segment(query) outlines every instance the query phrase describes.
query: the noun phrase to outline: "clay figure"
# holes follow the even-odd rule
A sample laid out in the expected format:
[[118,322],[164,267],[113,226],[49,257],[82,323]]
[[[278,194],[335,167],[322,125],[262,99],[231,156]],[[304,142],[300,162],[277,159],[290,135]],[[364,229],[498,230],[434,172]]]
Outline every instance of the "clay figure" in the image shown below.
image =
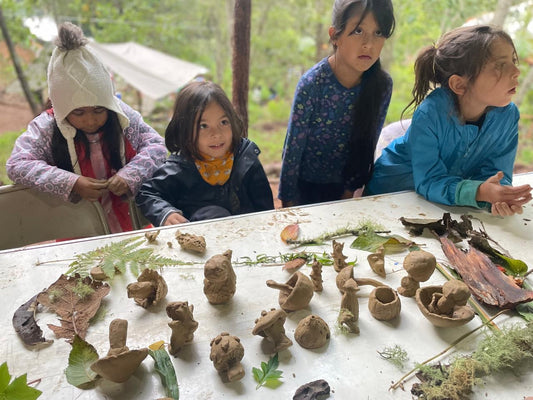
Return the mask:
[[321,400],[325,399],[329,397],[330,391],[330,387],[327,381],[320,379],[303,385],[298,388],[293,396],[293,400]]
[[194,306],[186,301],[184,302],[172,302],[167,305],[166,309],[167,315],[173,320],[167,324],[172,330],[172,332],[170,340],[169,353],[175,356],[183,346],[192,342],[194,337],[194,333],[198,326],[198,322],[194,320],[193,315]]
[[330,330],[328,324],[323,319],[316,315],[312,314],[302,319],[298,324],[294,335],[295,339],[300,346],[307,349],[316,349],[321,347],[326,344],[330,337]]
[[204,267],[204,293],[210,303],[215,305],[229,302],[235,294],[236,288],[236,276],[231,264],[232,250],[228,250],[222,254],[219,254],[212,257],[207,261]]
[[350,279],[345,282],[343,289],[344,289],[341,301],[341,308],[338,319],[339,324],[346,326],[352,333],[359,333],[359,329],[356,322],[359,316],[359,305],[358,300],[356,294],[359,290],[359,286],[354,279]]
[[400,299],[396,291],[391,288],[391,287],[383,285],[384,286],[378,286],[374,288],[369,297],[368,304],[368,308],[371,314],[375,319],[383,321],[388,321],[393,319],[398,316],[401,310],[401,304]]
[[280,290],[278,301],[282,309],[287,312],[296,311],[305,308],[309,303],[314,293],[314,287],[311,279],[301,272],[297,270],[284,285],[271,280],[266,281],[268,287]]
[[157,242],[157,238],[160,232],[160,230],[155,230],[157,231],[150,231],[145,233],[145,238],[147,239],[148,243],[155,243]]
[[[446,283],[453,282],[446,287],[446,295],[444,295],[444,286],[428,286],[417,289],[415,298],[416,302],[423,315],[434,325],[440,327],[454,327],[466,324],[475,316],[474,312],[466,303],[470,294],[470,292],[467,287],[468,295],[465,300],[466,293],[461,286],[452,281]],[[442,310],[438,307],[441,299],[441,304]],[[457,281],[457,282],[465,284],[463,282]],[[449,307],[452,307],[450,312]]]
[[322,292],[323,290],[322,268],[322,264],[315,258],[312,264],[312,271],[310,275],[310,277],[312,281],[315,293],[316,292]]
[[182,233],[178,230],[175,235],[175,236],[182,249],[199,253],[204,254],[206,250],[206,242],[204,237],[187,233]]
[[375,273],[384,278],[386,277],[386,275],[384,267],[384,247],[380,246],[375,253],[370,254],[367,256],[367,260],[371,268]]
[[103,269],[101,266],[96,266],[91,268],[90,273],[92,279],[102,281],[106,280],[108,278]]
[[240,379],[246,375],[242,365],[240,362],[244,355],[244,349],[238,337],[233,336],[226,332],[223,332],[213,339],[210,343],[211,348],[210,359],[213,363],[215,368],[220,374],[224,381],[232,382]]
[[345,268],[338,273],[336,277],[336,285],[340,292],[343,293],[344,291],[344,284],[350,279],[354,279],[353,269],[354,271],[353,265],[349,267]]
[[337,242],[333,239],[333,253],[331,254],[334,262],[334,268],[336,272],[340,272],[340,271],[348,266],[348,265],[345,260],[346,260],[347,256],[344,256],[342,252],[344,247],[344,243]]
[[138,282],[129,284],[127,285],[128,298],[133,298],[136,303],[144,308],[146,308],[152,305],[156,305],[165,298],[168,292],[168,288],[166,283],[162,276],[157,271],[150,269],[144,269],[137,279]]
[[290,347],[293,343],[285,334],[284,324],[286,319],[287,314],[282,309],[272,309],[268,312],[264,310],[261,313],[261,317],[255,320],[255,326],[252,331],[252,335],[259,335],[263,337],[273,345],[272,353],[276,353]]
[[421,250],[417,250],[409,253],[404,259],[403,265],[408,275],[402,278],[401,283],[401,287],[398,288],[398,292],[405,297],[413,297],[420,286],[419,282],[425,282],[430,278],[436,267],[436,259],[434,255],[428,252]]
[[91,364],[90,368],[99,375],[105,379],[118,383],[126,382],[135,371],[148,354],[148,349],[144,348],[137,350],[130,350],[126,345],[128,320],[116,319],[110,323],[109,330],[109,336],[110,348],[106,356]]

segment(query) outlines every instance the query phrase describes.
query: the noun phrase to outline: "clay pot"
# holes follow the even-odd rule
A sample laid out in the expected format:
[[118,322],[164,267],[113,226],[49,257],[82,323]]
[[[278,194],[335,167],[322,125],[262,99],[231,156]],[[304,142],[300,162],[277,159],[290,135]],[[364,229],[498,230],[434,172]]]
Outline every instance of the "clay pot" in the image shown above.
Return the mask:
[[388,321],[393,319],[399,315],[401,308],[401,304],[400,299],[396,291],[387,286],[377,286],[370,294],[368,304],[368,308],[372,316],[377,320]]
[[285,284],[281,284],[270,280],[267,281],[267,286],[280,290],[278,300],[282,309],[287,312],[296,311],[307,307],[314,293],[314,286],[310,278],[298,270],[297,272],[293,274]]
[[473,319],[475,313],[468,305],[456,307],[452,315],[453,316],[442,315],[433,313],[428,310],[428,307],[432,300],[434,294],[442,294],[442,286],[428,286],[417,289],[415,299],[418,306],[423,315],[434,325],[440,327],[455,327],[463,325]]

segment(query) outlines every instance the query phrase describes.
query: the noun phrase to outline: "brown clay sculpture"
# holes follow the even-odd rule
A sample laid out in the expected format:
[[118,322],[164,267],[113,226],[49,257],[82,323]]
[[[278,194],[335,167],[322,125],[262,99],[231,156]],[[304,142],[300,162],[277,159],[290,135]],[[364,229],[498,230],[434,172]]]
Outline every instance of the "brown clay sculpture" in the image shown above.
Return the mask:
[[95,266],[90,269],[90,274],[92,278],[92,279],[100,281],[106,280],[108,278],[103,269],[101,266]]
[[187,301],[183,302],[172,302],[167,305],[166,309],[167,315],[173,320],[167,324],[171,328],[172,332],[170,340],[169,353],[175,356],[183,346],[192,342],[194,337],[194,333],[198,326],[198,322],[193,319],[193,312],[194,308],[193,305],[189,305]]
[[341,301],[341,307],[338,319],[339,324],[347,327],[351,333],[359,333],[359,329],[356,322],[357,322],[359,315],[359,305],[358,300],[356,294],[359,290],[359,286],[354,279],[348,279],[344,285],[344,290]]
[[441,286],[428,286],[420,288],[417,290],[415,299],[420,310],[427,319],[436,326],[441,327],[455,327],[468,323],[474,316],[474,312],[466,303],[470,296],[470,292],[467,286],[462,282],[456,280],[452,280]]
[[322,400],[329,397],[330,391],[330,387],[327,381],[320,379],[303,385],[298,388],[293,396],[293,400]]
[[353,265],[349,267],[345,268],[338,273],[336,277],[336,285],[340,292],[343,293],[344,291],[343,287],[346,282],[350,279],[354,279],[353,269],[354,270]]
[[268,312],[264,310],[261,313],[261,317],[255,320],[255,326],[252,331],[252,335],[260,335],[273,345],[272,353],[276,353],[290,347],[293,343],[285,334],[284,324],[286,319],[287,314],[282,309],[272,309]]
[[157,242],[157,238],[160,232],[160,230],[155,230],[157,231],[150,231],[145,233],[145,238],[147,239],[148,243],[155,243]]
[[367,256],[367,260],[371,268],[375,273],[381,277],[385,278],[386,276],[384,265],[384,247],[380,246],[375,253],[370,254]]
[[144,269],[137,279],[138,282],[128,284],[127,288],[128,298],[134,298],[134,301],[139,305],[146,308],[152,305],[157,305],[161,300],[165,298],[168,292],[168,288],[166,283],[162,276],[157,271],[149,269]]
[[301,320],[298,324],[294,334],[295,339],[300,346],[307,349],[316,349],[321,347],[326,344],[330,337],[330,329],[326,322],[318,316],[312,314]]
[[244,349],[238,337],[233,336],[226,332],[223,332],[213,339],[210,344],[211,348],[210,359],[213,363],[215,368],[219,373],[224,381],[232,382],[240,379],[246,375],[242,365],[240,362],[244,355]]
[[128,320],[116,319],[110,323],[109,330],[109,336],[110,348],[106,356],[91,364],[90,368],[99,375],[105,379],[118,383],[122,383],[128,380],[148,354],[148,349],[144,348],[136,350],[130,350],[126,345]]
[[334,239],[332,243],[333,247],[333,253],[331,254],[334,262],[334,268],[336,272],[340,272],[344,268],[348,267],[348,263],[345,261],[347,257],[342,252],[344,247],[344,243],[336,242]]
[[400,299],[396,291],[388,286],[376,286],[370,294],[368,302],[368,308],[371,314],[375,319],[383,321],[388,321],[393,319],[398,316],[401,310],[401,304]]
[[182,233],[178,230],[175,235],[175,236],[182,249],[184,250],[196,252],[202,254],[204,254],[206,250],[206,242],[204,237],[187,233]]
[[285,284],[278,283],[272,280],[268,280],[266,283],[268,287],[280,290],[278,301],[282,309],[287,312],[296,311],[305,308],[309,303],[314,293],[314,287],[311,279],[301,272],[297,270],[289,279]]
[[312,264],[312,271],[310,275],[310,277],[312,281],[315,293],[316,292],[322,292],[323,290],[322,268],[322,264],[315,258]]
[[207,261],[204,267],[204,293],[211,304],[223,304],[229,302],[232,298],[236,290],[236,276],[231,264],[232,250],[228,250],[222,254],[219,254],[212,257]]
[[436,259],[434,255],[428,252],[421,250],[417,250],[409,253],[404,259],[403,265],[408,275],[402,278],[401,283],[401,287],[398,288],[398,292],[405,297],[413,297],[420,286],[418,282],[425,282],[430,278],[436,267]]

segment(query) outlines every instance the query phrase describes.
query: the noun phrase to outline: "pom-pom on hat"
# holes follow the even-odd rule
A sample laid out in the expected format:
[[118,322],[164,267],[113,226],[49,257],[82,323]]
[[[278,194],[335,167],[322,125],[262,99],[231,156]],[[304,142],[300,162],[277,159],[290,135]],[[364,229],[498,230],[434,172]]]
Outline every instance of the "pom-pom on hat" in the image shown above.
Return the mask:
[[[129,120],[122,110],[119,101],[114,94],[114,89],[110,74],[102,63],[85,45],[87,41],[79,27],[68,22],[59,26],[58,35],[56,42],[56,47],[53,52],[48,67],[48,81],[49,95],[54,111],[55,118],[60,131],[67,141],[71,161],[75,172],[81,174],[78,163],[74,143],[74,138],[77,130],[65,119],[70,112],[80,107],[103,107],[117,114],[120,124],[123,129],[129,126]],[[120,153],[124,163],[124,153],[123,142],[121,141]]]

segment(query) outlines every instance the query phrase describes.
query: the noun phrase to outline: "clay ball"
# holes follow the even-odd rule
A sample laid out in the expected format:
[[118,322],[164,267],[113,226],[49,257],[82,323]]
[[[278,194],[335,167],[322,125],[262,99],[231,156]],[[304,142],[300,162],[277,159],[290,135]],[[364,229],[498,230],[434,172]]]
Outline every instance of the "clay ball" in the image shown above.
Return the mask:
[[430,278],[434,271],[436,267],[436,259],[434,255],[428,252],[421,250],[417,250],[409,253],[405,258],[403,264],[404,268],[412,278],[419,282],[424,282]]
[[310,315],[299,322],[294,335],[295,339],[300,346],[307,349],[314,349],[319,348],[326,344],[330,337],[330,330],[328,325],[323,319],[316,315]]

